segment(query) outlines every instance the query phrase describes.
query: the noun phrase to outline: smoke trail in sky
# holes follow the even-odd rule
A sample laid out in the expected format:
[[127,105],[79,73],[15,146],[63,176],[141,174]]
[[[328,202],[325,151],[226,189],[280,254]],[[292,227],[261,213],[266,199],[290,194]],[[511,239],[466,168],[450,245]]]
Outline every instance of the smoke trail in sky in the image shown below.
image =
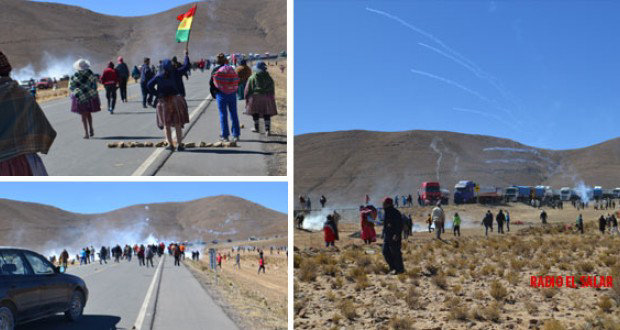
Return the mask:
[[438,141],[442,141],[441,140],[440,138],[433,138],[432,143],[431,141],[430,148],[433,150],[439,155],[436,164],[436,181],[440,181],[439,173],[442,159],[443,158],[443,154],[439,148],[437,146]]
[[473,95],[486,102],[492,103],[495,104],[496,102],[482,95],[481,94],[466,87],[461,84],[451,80],[426,72],[418,70],[412,69],[411,68],[411,72],[417,74],[429,77],[443,82],[452,85],[465,91]]

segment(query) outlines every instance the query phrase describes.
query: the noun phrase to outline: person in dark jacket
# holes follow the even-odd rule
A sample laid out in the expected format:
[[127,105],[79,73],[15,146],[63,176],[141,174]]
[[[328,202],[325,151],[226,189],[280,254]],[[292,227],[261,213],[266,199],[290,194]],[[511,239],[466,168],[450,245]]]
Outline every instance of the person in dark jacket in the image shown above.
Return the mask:
[[166,138],[169,144],[168,148],[171,150],[175,149],[171,133],[171,127],[174,126],[176,130],[177,143],[179,152],[184,150],[182,143],[183,132],[182,131],[184,124],[189,123],[189,117],[186,100],[179,93],[178,86],[176,83],[177,78],[183,74],[180,71],[176,70],[170,60],[164,59],[159,74],[148,82],[147,87],[150,93],[157,95],[158,102],[157,105],[157,124],[160,129],[165,129]]
[[109,62],[108,66],[103,72],[100,79],[101,82],[104,86],[106,93],[107,102],[108,106],[108,110],[112,115],[114,110],[116,101],[116,91],[119,81],[118,77],[114,68],[114,62]]
[[542,222],[542,224],[547,224],[548,215],[547,214],[543,209],[540,215],[540,218]]
[[485,236],[488,236],[488,232],[490,228],[491,232],[493,231],[493,215],[490,210],[487,210],[487,212],[484,217],[482,223],[485,227]]
[[118,63],[115,69],[118,80],[119,87],[120,91],[121,101],[127,103],[127,82],[129,78],[129,71],[128,67],[120,55],[118,58]]
[[242,100],[244,99],[245,87],[248,80],[252,74],[252,69],[247,65],[247,61],[245,59],[241,60],[240,65],[235,68],[236,73],[239,77],[239,83],[238,87],[237,96],[238,100]]
[[324,232],[324,239],[327,247],[331,246],[335,246],[335,241],[340,239],[339,238],[337,223],[334,218],[331,214],[327,216],[326,221],[323,228]]
[[180,95],[185,98],[186,92],[184,86],[183,80],[183,76],[187,77],[187,73],[188,73],[191,67],[190,60],[186,52],[183,66],[177,61],[176,56],[172,58],[172,63],[174,67],[177,72],[174,76],[176,85]]
[[153,95],[149,93],[149,89],[147,88],[147,84],[153,79],[154,73],[150,65],[150,59],[145,57],[144,63],[141,67],[140,72],[140,80],[141,88],[143,99],[143,108],[147,108],[147,104],[152,106]]
[[497,213],[496,219],[498,227],[498,233],[499,233],[503,234],[504,232],[503,228],[506,220],[505,215],[501,209],[500,208],[498,215]]
[[599,219],[599,229],[602,234],[605,234],[606,224],[607,221],[603,215],[601,215]]
[[140,78],[140,71],[137,66],[134,66],[131,74],[135,81],[136,84]]
[[384,228],[383,232],[384,236],[383,253],[385,259],[389,267],[389,272],[392,274],[397,274],[404,273],[404,268],[401,249],[403,225],[402,216],[400,212],[394,207],[392,198],[387,197],[383,202],[384,214],[385,212],[384,221]]
[[584,227],[583,218],[582,214],[579,214],[579,217],[578,215],[576,223],[577,229],[582,233],[580,234],[584,234]]

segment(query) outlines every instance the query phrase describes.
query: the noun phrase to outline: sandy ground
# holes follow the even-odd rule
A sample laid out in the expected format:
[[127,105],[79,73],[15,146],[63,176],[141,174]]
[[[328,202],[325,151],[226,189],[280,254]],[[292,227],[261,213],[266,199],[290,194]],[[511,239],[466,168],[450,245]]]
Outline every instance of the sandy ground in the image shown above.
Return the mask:
[[[324,249],[322,232],[295,231],[295,322],[295,329],[323,328],[436,329],[620,329],[620,236],[600,235],[596,220],[600,214],[612,211],[576,210],[570,205],[563,210],[548,210],[550,224],[543,228],[538,220],[539,210],[523,205],[509,206],[512,224],[509,232],[503,235],[492,233],[486,239],[480,221],[487,206],[446,206],[448,220],[457,212],[464,218],[462,237],[454,237],[448,228],[440,241],[427,231],[415,233],[404,241],[402,249],[406,273],[401,275],[386,275],[387,267],[381,252],[381,241],[365,246],[361,240],[350,236],[360,230],[356,219],[344,219],[340,224],[340,240],[336,242],[336,248]],[[611,288],[530,288],[531,275],[575,276],[578,280],[582,275],[613,276],[615,286]],[[425,226],[425,216],[431,208],[400,209],[413,215],[415,225]],[[573,226],[579,211],[584,214],[586,235],[575,233]],[[490,210],[496,214],[499,206]]]
[[276,250],[271,255],[269,246],[286,246],[287,238],[281,238],[270,240],[251,242],[243,242],[238,245],[252,245],[265,249],[265,263],[266,273],[257,274],[258,266],[258,252],[241,252],[241,269],[234,268],[234,253],[229,249],[234,243],[218,246],[218,251],[227,257],[222,263],[222,268],[218,270],[216,283],[215,275],[210,269],[206,255],[199,263],[186,259],[186,263],[211,294],[241,328],[248,329],[286,329],[288,320],[287,313],[287,289],[288,277],[286,252],[282,251],[278,254]]

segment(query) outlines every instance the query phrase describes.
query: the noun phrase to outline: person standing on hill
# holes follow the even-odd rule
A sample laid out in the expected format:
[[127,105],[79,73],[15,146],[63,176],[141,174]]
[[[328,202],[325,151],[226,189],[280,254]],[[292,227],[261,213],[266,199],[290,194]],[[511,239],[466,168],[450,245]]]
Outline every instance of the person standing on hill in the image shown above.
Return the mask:
[[411,234],[412,236],[412,229],[413,223],[412,218],[410,214],[408,215],[403,214],[403,234],[405,241]]
[[599,229],[602,234],[605,234],[606,224],[606,220],[604,216],[602,214],[599,219]]
[[235,70],[239,78],[239,83],[237,92],[237,96],[238,100],[244,100],[245,92],[245,88],[248,80],[252,74],[252,69],[247,65],[247,61],[244,59],[240,61],[240,65],[235,68]]
[[320,203],[322,208],[324,208],[326,203],[326,197],[323,195],[322,194],[319,200]]
[[389,274],[400,274],[405,272],[402,257],[401,247],[402,241],[403,222],[401,213],[394,207],[392,198],[386,197],[383,202],[383,206],[385,214],[384,227],[384,232],[383,255],[389,267]]
[[216,258],[217,264],[217,266],[221,269],[222,267],[222,256],[219,252]]
[[491,232],[493,231],[493,215],[490,210],[487,210],[487,212],[484,217],[482,223],[485,227],[485,236],[488,236],[488,232],[490,228]]
[[143,108],[147,108],[147,104],[152,106],[153,96],[149,91],[147,84],[154,78],[154,73],[150,65],[150,58],[146,57],[142,66],[140,70],[140,82],[143,99]]
[[507,232],[511,231],[510,230],[510,214],[508,210],[506,210],[506,222]]
[[217,57],[217,66],[213,69],[210,81],[210,91],[213,98],[217,100],[220,118],[220,122],[221,134],[220,139],[227,142],[230,134],[228,122],[228,114],[230,114],[232,125],[232,141],[237,142],[240,135],[240,128],[237,110],[237,103],[236,94],[238,87],[239,78],[233,68],[227,64],[226,56],[221,52]]
[[97,89],[97,78],[90,69],[90,63],[84,59],[80,59],[74,63],[73,67],[76,71],[69,81],[69,87],[72,102],[71,107],[71,112],[80,114],[85,132],[84,139],[94,136],[94,131],[92,121],[92,113],[100,111],[100,101]]
[[128,66],[124,62],[123,57],[119,56],[117,60],[118,63],[115,69],[118,79],[119,87],[120,91],[121,101],[127,103],[127,84],[129,77],[129,71]]
[[240,254],[237,250],[237,253],[235,259],[235,263],[234,267],[237,267],[239,269],[241,268],[240,263]]
[[258,274],[260,274],[261,268],[262,270],[265,275],[265,271],[264,258],[262,255],[259,259],[259,263]]
[[578,218],[577,216],[576,225],[577,229],[582,233],[580,234],[584,234],[584,227],[583,218],[582,214],[579,214]]
[[498,227],[498,233],[504,234],[504,232],[503,228],[505,220],[505,216],[502,210],[500,208],[498,215],[497,213],[496,219]]
[[440,240],[441,240],[441,233],[445,231],[444,227],[445,223],[445,214],[441,206],[441,202],[437,202],[436,206],[431,212],[432,221],[434,222],[435,226],[436,238]]
[[116,91],[119,81],[118,77],[114,68],[114,63],[110,61],[106,69],[104,69],[103,73],[100,79],[101,82],[104,86],[106,93],[106,97],[108,106],[108,110],[112,115],[114,110],[117,96]]
[[335,246],[335,240],[339,239],[337,224],[334,219],[334,217],[330,214],[328,216],[323,228],[324,232],[324,239],[326,246],[327,247],[331,246]]
[[457,236],[457,233],[460,238],[460,231],[461,219],[458,213],[455,213],[453,219],[453,232],[454,236]]
[[543,225],[548,223],[547,222],[548,216],[545,210],[542,210],[540,215],[540,219],[541,219]]
[[267,70],[267,66],[264,62],[260,61],[256,63],[256,71],[250,77],[245,88],[246,109],[245,114],[253,116],[254,126],[253,132],[259,132],[259,121],[262,116],[265,126],[265,135],[269,136],[271,133],[271,117],[277,114],[277,108],[275,100],[275,85],[274,81]]
[[361,237],[365,244],[370,244],[376,241],[376,234],[374,222],[377,216],[377,209],[373,206],[365,206],[360,207]]
[[28,91],[21,87],[17,81],[11,79],[10,75],[12,68],[6,56],[0,51],[0,172],[0,176],[21,176],[48,175],[45,167],[37,152],[47,154],[57,134],[33,96]]
[[429,233],[430,233],[435,229],[432,227],[433,221],[432,223],[432,218],[430,212],[427,216],[427,221]]

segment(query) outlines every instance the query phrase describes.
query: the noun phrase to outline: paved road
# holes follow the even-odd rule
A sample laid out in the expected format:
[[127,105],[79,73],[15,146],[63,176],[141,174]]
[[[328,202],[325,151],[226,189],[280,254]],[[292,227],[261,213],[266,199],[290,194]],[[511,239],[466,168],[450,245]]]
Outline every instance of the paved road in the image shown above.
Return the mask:
[[[110,263],[101,267],[98,263],[85,266],[69,268],[68,272],[79,276],[85,280],[90,292],[83,319],[75,323],[68,323],[62,315],[30,323],[18,328],[18,330],[42,330],[87,329],[92,330],[131,329],[137,324],[143,326],[136,329],[185,329],[189,330],[200,329],[237,329],[237,327],[204,290],[183,264],[179,267],[174,266],[172,257],[167,256],[160,268],[158,257],[155,257],[155,268],[139,267],[135,257],[132,262]],[[155,318],[151,316],[155,310]]]
[[[108,114],[104,91],[100,92],[103,111],[93,114],[94,138],[84,139],[80,116],[70,112],[70,99],[55,100],[42,103],[41,106],[58,134],[48,154],[42,157],[50,175],[126,176],[131,175],[196,175],[267,175],[267,154],[263,150],[264,145],[269,142],[269,138],[251,132],[252,122],[251,116],[243,115],[244,100],[238,103],[238,111],[241,122],[244,126],[239,147],[222,149],[208,148],[187,149],[183,152],[174,152],[166,151],[161,148],[143,148],[111,149],[107,147],[108,142],[125,141],[157,142],[164,140],[163,132],[155,126],[155,112],[153,108],[143,109],[141,103],[141,92],[138,84],[128,86],[128,103],[118,103],[114,115]],[[220,133],[218,112],[216,102],[211,100],[208,91],[209,73],[194,72],[185,83],[191,123],[185,127],[186,142],[217,142]]]

